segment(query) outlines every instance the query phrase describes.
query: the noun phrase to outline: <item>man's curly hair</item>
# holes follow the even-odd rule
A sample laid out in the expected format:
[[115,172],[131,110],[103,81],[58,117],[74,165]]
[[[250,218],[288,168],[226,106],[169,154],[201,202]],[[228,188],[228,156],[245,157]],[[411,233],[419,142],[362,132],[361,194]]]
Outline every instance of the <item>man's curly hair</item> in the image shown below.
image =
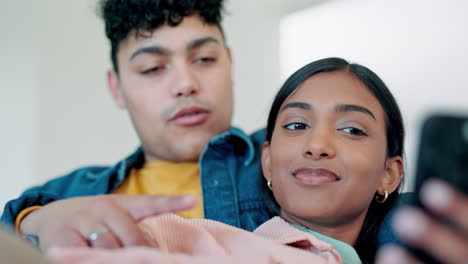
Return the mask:
[[106,35],[111,44],[111,59],[115,71],[118,72],[117,55],[118,48],[121,42],[134,30],[137,35],[143,31],[149,32],[165,24],[172,26],[176,26],[181,23],[184,17],[194,15],[199,15],[206,24],[218,26],[224,36],[221,24],[223,8],[223,0],[101,0],[98,12],[104,21]]

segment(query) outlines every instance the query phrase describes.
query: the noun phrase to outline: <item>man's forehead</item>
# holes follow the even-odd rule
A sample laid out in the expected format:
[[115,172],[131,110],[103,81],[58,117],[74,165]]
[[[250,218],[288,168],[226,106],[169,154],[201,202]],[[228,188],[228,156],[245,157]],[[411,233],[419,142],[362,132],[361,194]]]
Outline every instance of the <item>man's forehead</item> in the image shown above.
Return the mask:
[[184,49],[189,49],[193,46],[200,46],[196,43],[209,44],[214,44],[222,46],[224,45],[223,40],[211,34],[193,34],[193,36],[188,36],[172,39],[174,38],[167,38],[163,36],[153,35],[145,34],[147,35],[141,35],[134,37],[133,41],[131,41],[135,49],[146,47],[156,46],[170,50],[179,48]]
[[141,48],[152,46],[157,46],[165,49],[174,51],[182,49],[187,49],[194,42],[201,39],[212,39],[211,43],[218,44],[224,47],[224,41],[221,31],[218,26],[206,24],[199,17],[186,17],[181,23],[175,26],[172,26],[165,24],[151,31],[149,30],[132,30],[127,37],[121,44],[121,48],[129,48],[128,52],[132,53]]

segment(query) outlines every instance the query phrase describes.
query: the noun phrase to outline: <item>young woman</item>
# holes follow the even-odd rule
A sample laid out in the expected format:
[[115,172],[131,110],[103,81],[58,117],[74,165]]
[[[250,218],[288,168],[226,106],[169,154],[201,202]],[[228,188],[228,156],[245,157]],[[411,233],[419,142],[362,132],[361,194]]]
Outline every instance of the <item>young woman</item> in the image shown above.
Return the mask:
[[399,109],[393,97],[382,81],[368,68],[337,58],[329,58],[310,63],[300,69],[289,78],[277,94],[271,109],[267,127],[267,135],[262,154],[262,167],[264,176],[280,207],[280,216],[269,220],[252,233],[220,223],[203,219],[183,219],[173,215],[164,215],[146,219],[140,225],[153,245],[159,249],[123,249],[119,251],[92,249],[66,249],[53,252],[49,255],[58,263],[124,263],[130,259],[135,263],[163,263],[168,256],[175,263],[232,263],[372,263],[374,259],[376,239],[378,227],[397,197],[403,174],[403,150],[404,130]]
[[345,262],[356,263],[351,246],[356,250],[363,263],[373,263],[376,247],[377,230],[384,217],[391,208],[399,194],[403,174],[404,128],[401,114],[395,99],[381,79],[366,67],[356,64],[351,64],[341,58],[327,58],[309,64],[300,69],[288,79],[278,93],[271,108],[267,126],[267,135],[262,154],[262,165],[264,176],[280,207],[280,214],[283,219],[301,229],[312,233],[335,246],[342,256]]

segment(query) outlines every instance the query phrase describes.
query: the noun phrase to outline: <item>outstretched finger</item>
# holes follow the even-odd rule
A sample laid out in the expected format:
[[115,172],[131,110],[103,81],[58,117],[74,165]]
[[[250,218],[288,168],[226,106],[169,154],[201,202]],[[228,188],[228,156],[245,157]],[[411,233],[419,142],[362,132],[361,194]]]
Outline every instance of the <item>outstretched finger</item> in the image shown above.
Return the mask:
[[160,214],[180,211],[189,209],[196,205],[197,201],[196,196],[178,196],[156,195],[140,195],[136,196],[130,195],[117,195],[119,196],[114,196],[118,203],[120,207],[130,214],[133,219],[138,221],[146,217]]
[[147,246],[149,245],[142,232],[138,226],[136,221],[126,210],[121,208],[116,201],[112,200],[101,200],[95,207],[96,213],[106,216],[103,220],[105,224],[109,229],[110,233],[115,234],[119,241],[121,246],[125,247],[130,246]]
[[430,254],[444,263],[462,263],[468,259],[468,242],[465,236],[456,232],[450,227],[437,221],[426,215],[420,210],[415,208],[402,208],[394,215],[394,223],[395,229],[400,238],[405,241],[408,245],[422,249]]
[[376,257],[376,264],[393,264],[397,263],[402,264],[421,264],[421,262],[412,256],[404,249],[393,245],[389,245],[384,247],[380,249]]
[[421,188],[421,199],[425,206],[436,213],[438,215],[447,219],[454,224],[456,228],[458,228],[460,232],[464,232],[467,237],[468,235],[468,197],[457,191],[444,182],[437,180],[430,180]]

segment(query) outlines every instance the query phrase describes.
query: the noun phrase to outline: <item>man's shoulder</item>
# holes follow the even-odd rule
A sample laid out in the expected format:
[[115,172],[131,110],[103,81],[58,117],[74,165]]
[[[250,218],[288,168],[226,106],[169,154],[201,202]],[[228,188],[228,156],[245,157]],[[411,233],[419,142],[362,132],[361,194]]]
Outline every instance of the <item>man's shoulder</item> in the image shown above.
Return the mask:
[[261,128],[257,130],[250,134],[250,137],[253,141],[258,142],[262,144],[265,140],[266,134],[266,128]]
[[249,134],[242,130],[242,129],[235,127],[233,127],[223,135],[234,136],[232,137],[238,138],[242,141],[248,144],[252,144],[256,146],[259,145],[263,145],[264,139],[265,141],[266,129],[264,128],[259,129]]
[[49,185],[56,187],[65,184],[72,187],[68,188],[75,191],[81,189],[81,186],[86,189],[91,189],[88,187],[97,184],[101,184],[105,183],[110,189],[113,189],[113,184],[122,182],[128,174],[131,169],[137,167],[141,166],[144,160],[141,148],[138,148],[137,150],[127,157],[119,161],[115,164],[111,166],[87,166],[78,168],[60,177],[54,179],[46,183],[43,187],[47,187]]
[[10,225],[14,222],[16,215],[22,210],[29,207],[37,205],[41,206],[57,200],[80,196],[107,194],[110,193],[120,185],[126,177],[131,169],[140,166],[144,161],[144,157],[140,148],[129,156],[112,166],[93,166],[81,167],[59,177],[54,178],[41,185],[30,188],[25,191],[16,199],[9,201],[5,206],[1,221]]
[[[241,160],[243,160],[244,165],[255,163],[255,162],[259,157],[265,137],[265,129],[260,129],[250,134],[248,134],[242,130],[233,126],[230,130],[213,138],[212,143],[222,145],[228,144],[234,149],[235,149],[234,153],[236,157],[241,157]],[[223,154],[229,155],[229,151]],[[224,140],[228,138],[230,140]]]
[[98,179],[104,175],[110,174],[111,172],[115,170],[115,166],[84,166],[72,170],[57,177],[52,179],[49,181],[45,183],[45,186],[54,182],[55,181],[66,181],[64,182],[72,181],[80,179],[80,181],[85,179],[81,178],[85,178],[88,180]]
[[49,180],[43,184],[38,186],[35,186],[26,190],[22,195],[31,195],[39,193],[44,193],[53,194],[58,199],[62,199],[76,196],[89,195],[97,191],[95,188],[97,183],[102,183],[113,177],[116,171],[115,166],[88,166],[84,167],[81,167],[57,177]]

